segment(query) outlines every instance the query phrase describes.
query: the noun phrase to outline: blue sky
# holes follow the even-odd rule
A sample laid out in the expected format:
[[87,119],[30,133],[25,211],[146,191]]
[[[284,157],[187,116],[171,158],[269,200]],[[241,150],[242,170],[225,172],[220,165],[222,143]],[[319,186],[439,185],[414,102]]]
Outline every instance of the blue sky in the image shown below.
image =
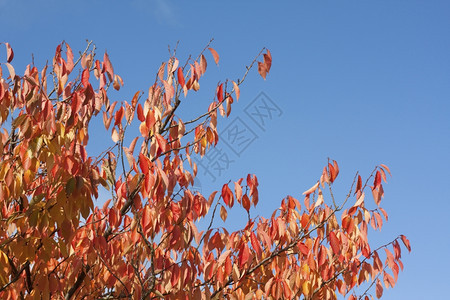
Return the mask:
[[[202,111],[217,82],[226,78],[235,79],[243,74],[245,68],[264,45],[271,50],[273,58],[272,69],[266,81],[261,80],[255,69],[241,89],[241,100],[233,109],[233,116],[220,124],[225,128],[242,121],[256,137],[238,155],[224,143],[218,145],[234,161],[214,180],[205,173],[198,176],[204,192],[219,188],[224,183],[255,172],[260,182],[261,207],[256,213],[269,216],[287,194],[302,199],[301,193],[315,183],[329,157],[339,162],[341,173],[335,185],[335,196],[343,198],[356,171],[368,176],[375,165],[383,163],[390,167],[394,176],[388,180],[382,205],[388,212],[390,219],[384,229],[373,236],[375,242],[390,241],[400,233],[410,237],[413,253],[404,253],[405,272],[401,273],[396,287],[385,292],[385,299],[444,299],[444,287],[448,285],[450,264],[446,256],[450,253],[450,195],[448,182],[450,163],[450,97],[450,1],[291,1],[283,4],[273,1],[244,2],[240,1],[92,1],[0,1],[0,40],[9,42],[14,49],[16,70],[22,70],[30,62],[32,52],[38,65],[51,58],[58,43],[65,39],[75,51],[83,49],[86,39],[93,40],[101,52],[107,49],[116,71],[125,81],[125,89],[113,96],[118,100],[130,99],[136,90],[147,90],[160,63],[168,58],[167,46],[180,41],[178,52],[181,58],[198,53],[211,38],[215,39],[213,46],[221,56],[219,67],[214,66],[210,57],[207,74],[197,97],[191,97],[185,108],[187,114]],[[246,113],[260,98],[263,91],[267,103],[275,104],[279,110],[260,128]]]

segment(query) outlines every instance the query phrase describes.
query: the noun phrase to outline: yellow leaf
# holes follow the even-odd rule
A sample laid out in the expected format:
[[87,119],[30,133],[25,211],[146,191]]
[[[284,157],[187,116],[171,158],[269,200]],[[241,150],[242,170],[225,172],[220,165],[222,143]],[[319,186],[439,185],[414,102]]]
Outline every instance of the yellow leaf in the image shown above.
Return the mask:
[[311,286],[310,282],[306,281],[304,281],[302,285],[302,293],[306,296],[308,296],[310,293]]

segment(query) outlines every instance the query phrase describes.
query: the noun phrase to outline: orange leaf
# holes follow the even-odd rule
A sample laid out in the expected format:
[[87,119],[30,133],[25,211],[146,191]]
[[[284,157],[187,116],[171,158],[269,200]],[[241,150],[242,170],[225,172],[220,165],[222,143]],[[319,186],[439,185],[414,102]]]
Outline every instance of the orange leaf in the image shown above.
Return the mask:
[[240,90],[238,84],[236,82],[232,81],[236,96],[236,100],[238,101],[240,96]]
[[381,228],[383,224],[382,218],[380,214],[378,212],[374,212],[374,216],[377,222],[378,226],[378,228],[382,229]]
[[383,189],[383,188],[380,184],[380,186],[381,187],[372,189],[372,193],[376,204],[379,206],[384,192]]
[[379,207],[379,209],[383,214],[385,218],[386,221],[388,221],[388,214],[387,213],[383,208]]
[[225,222],[227,218],[227,212],[224,206],[221,206],[220,212],[220,216],[223,221]]
[[236,198],[239,202],[242,196],[242,189],[241,185],[237,182],[233,183],[235,184],[235,192]]
[[228,251],[223,252],[220,256],[217,261],[218,265],[220,265],[224,262],[231,252],[231,250],[226,250]]
[[139,97],[141,93],[141,91],[137,91],[134,95],[131,102],[132,107],[135,108],[139,99]]
[[137,141],[139,138],[140,137],[135,137],[132,141],[129,147],[129,150],[131,154],[134,152],[134,149],[136,145]]
[[5,63],[6,67],[7,66],[10,76],[11,80],[14,80],[15,76],[16,76],[15,71],[12,65],[8,63]]
[[9,43],[5,43],[6,48],[7,52],[7,62],[9,63],[13,60],[14,56],[14,53]]
[[264,63],[266,67],[267,73],[269,73],[272,63],[272,57],[270,52],[267,48],[266,53],[268,53],[263,55],[264,61]]
[[112,131],[112,139],[114,143],[117,143],[118,142],[120,138],[119,134],[116,129],[115,126]]
[[316,184],[306,191],[302,193],[304,194],[302,195],[309,195],[315,191],[318,187],[319,186],[319,182],[316,183]]
[[261,62],[258,62],[258,70],[259,74],[263,77],[264,81],[266,78],[266,74],[267,72],[266,65]]
[[386,165],[382,164],[380,164],[380,167],[384,168],[389,174],[390,175],[392,176],[390,170]]
[[111,63],[109,59],[109,57],[106,51],[105,51],[103,59],[103,63],[104,71],[106,71],[111,82],[114,77],[114,71]]
[[200,58],[200,65],[201,75],[203,75],[206,71],[207,66],[207,62],[205,56],[202,54]]
[[395,262],[394,261],[394,256],[391,251],[390,251],[386,248],[385,248],[387,264],[388,264],[389,268],[393,269],[393,266]]
[[218,66],[219,58],[219,54],[212,48],[208,48],[211,53],[213,56],[215,62]]
[[120,89],[122,85],[123,87],[123,81],[121,77],[119,75],[115,74],[114,77],[113,85],[114,89],[116,89],[118,92]]

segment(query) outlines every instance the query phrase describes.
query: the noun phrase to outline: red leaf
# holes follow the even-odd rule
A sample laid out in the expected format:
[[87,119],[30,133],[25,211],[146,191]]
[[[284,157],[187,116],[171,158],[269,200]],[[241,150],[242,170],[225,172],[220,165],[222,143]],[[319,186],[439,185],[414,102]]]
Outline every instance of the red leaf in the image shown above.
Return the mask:
[[243,244],[241,247],[240,251],[238,255],[239,265],[241,267],[248,261],[250,253],[249,250],[247,243],[243,243]]
[[167,146],[167,142],[161,135],[156,133],[155,136],[157,142],[160,149],[164,152],[166,152]]
[[381,184],[381,175],[379,171],[377,171],[375,176],[374,183],[374,187],[375,189],[379,187]]
[[139,165],[141,170],[143,174],[148,174],[149,172],[149,163],[146,157],[141,153],[139,155]]
[[248,194],[244,194],[242,198],[242,205],[247,212],[251,209],[250,208],[251,205],[249,197],[246,195]]
[[148,111],[146,117],[146,126],[150,129],[155,125],[156,121],[153,111],[149,110]]
[[224,184],[222,189],[222,193],[221,194],[224,201],[227,206],[232,207],[233,205],[233,195],[230,189],[227,184]]
[[377,298],[381,298],[383,294],[383,288],[381,284],[381,282],[378,278],[377,280],[376,287],[376,296]]
[[401,238],[404,244],[408,250],[410,252],[411,252],[411,248],[409,240],[403,235],[400,235]]
[[139,121],[144,122],[146,118],[145,118],[144,114],[143,109],[140,103],[137,106],[137,114]]
[[114,208],[110,208],[109,213],[109,220],[110,226],[114,228],[115,227],[116,227],[118,219],[117,216],[118,218],[116,211],[116,209]]
[[211,53],[213,56],[215,63],[218,64],[219,60],[219,54],[212,48],[208,48]]
[[334,253],[337,255],[341,254],[340,253],[340,244],[339,240],[335,234],[334,232],[330,232],[329,237],[330,244]]
[[87,68],[85,69],[84,69],[82,73],[81,82],[85,88],[89,85],[89,81],[90,73],[88,68]]
[[7,62],[9,63],[13,60],[14,56],[14,53],[12,48],[11,48],[9,43],[5,43],[6,48],[7,52]]
[[272,61],[272,57],[270,52],[267,48],[266,51],[267,54],[265,54],[263,55],[264,59],[264,63],[266,67],[267,73],[269,73],[271,67]]
[[175,285],[179,282],[180,276],[180,267],[179,269],[178,265],[174,264],[172,268],[171,283],[172,286],[177,286]]
[[183,87],[184,89],[185,85],[185,80],[182,69],[180,68],[182,67],[178,68],[177,75],[178,81],[182,88]]
[[147,204],[144,208],[143,214],[142,217],[142,226],[144,230],[145,231],[146,231],[151,223],[152,219],[151,215],[151,211],[148,205]]
[[223,97],[223,84],[224,83],[220,84],[217,90],[217,98],[219,102],[222,102],[224,98]]
[[362,180],[360,175],[358,175],[357,187],[356,188],[355,193],[360,192],[362,188]]
[[326,262],[327,255],[325,247],[322,245],[319,251],[319,254],[318,265],[321,266]]
[[66,48],[67,60],[67,64],[66,66],[69,72],[71,72],[73,70],[74,64],[73,60],[74,56],[72,50],[68,44],[66,43],[65,42]]
[[303,243],[298,243],[297,246],[302,254],[306,256],[306,254],[307,256],[309,252],[309,248]]
[[262,253],[262,249],[260,244],[254,232],[251,232],[250,237],[251,244],[256,253],[258,257],[260,257]]
[[115,117],[115,121],[114,126],[116,126],[121,123],[124,115],[124,110],[123,106],[116,112]]
[[335,172],[335,178],[338,176],[339,172],[339,167],[336,161],[334,160],[333,159],[333,164]]

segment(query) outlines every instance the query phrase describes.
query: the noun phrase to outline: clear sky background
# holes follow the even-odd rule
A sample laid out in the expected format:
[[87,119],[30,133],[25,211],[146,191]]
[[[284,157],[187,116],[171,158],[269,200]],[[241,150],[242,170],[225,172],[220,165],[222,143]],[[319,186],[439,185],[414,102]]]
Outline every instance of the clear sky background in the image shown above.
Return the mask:
[[[375,243],[388,242],[401,233],[410,238],[413,250],[411,254],[403,253],[405,267],[395,288],[385,291],[385,299],[447,299],[446,291],[450,278],[450,227],[449,223],[450,197],[449,173],[450,167],[450,1],[443,1],[278,1],[146,1],[142,0],[120,1],[0,1],[0,40],[11,44],[15,52],[14,64],[19,74],[30,61],[32,52],[39,67],[52,58],[57,44],[65,39],[75,51],[84,49],[86,39],[93,40],[102,53],[107,48],[116,72],[124,78],[125,86],[121,93],[111,94],[113,100],[129,100],[137,90],[147,91],[161,62],[168,59],[167,46],[179,43],[180,58],[186,58],[188,53],[197,54],[211,38],[215,39],[213,46],[221,56],[219,67],[215,66],[210,55],[207,73],[200,93],[191,96],[184,108],[187,114],[204,111],[219,79],[237,79],[262,47],[270,48],[273,58],[272,69],[266,81],[262,80],[255,69],[241,88],[241,100],[233,109],[232,117],[220,124],[226,129],[238,117],[256,137],[239,155],[222,142],[219,147],[232,161],[226,169],[212,177],[204,172],[199,175],[199,183],[204,193],[221,188],[223,183],[254,173],[259,178],[261,206],[257,213],[267,217],[279,206],[280,200],[288,194],[302,200],[301,193],[315,183],[329,157],[338,161],[341,173],[335,185],[335,196],[344,199],[356,171],[367,176],[377,164],[384,163],[390,167],[393,175],[385,186],[385,197],[381,203],[391,217],[382,231],[371,235]],[[247,116],[245,108],[259,101],[261,91],[280,109],[261,128]],[[102,147],[111,140],[92,139],[96,132],[91,132],[93,147]],[[229,216],[233,227],[242,220]]]

